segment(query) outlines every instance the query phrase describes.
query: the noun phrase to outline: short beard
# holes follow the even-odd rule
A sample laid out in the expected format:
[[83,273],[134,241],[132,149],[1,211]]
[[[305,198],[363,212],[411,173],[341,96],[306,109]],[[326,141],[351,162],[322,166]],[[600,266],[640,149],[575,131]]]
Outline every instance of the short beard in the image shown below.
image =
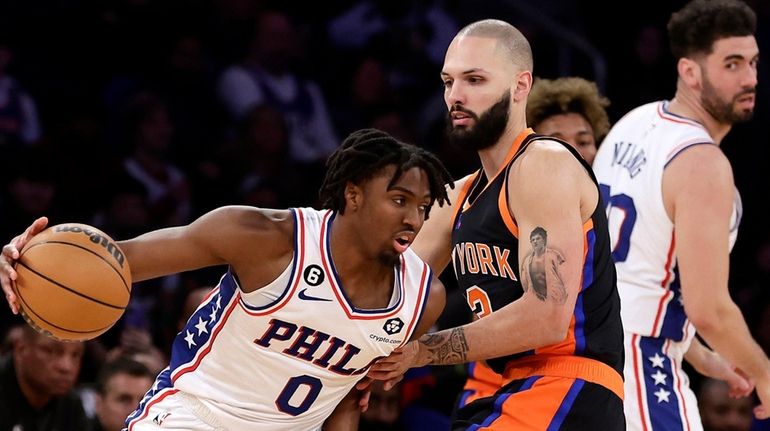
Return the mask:
[[704,76],[703,85],[703,89],[701,95],[701,103],[703,107],[714,119],[723,124],[734,124],[749,121],[753,116],[753,110],[742,110],[736,111],[735,106],[737,99],[748,94],[756,94],[755,88],[745,90],[734,96],[730,102],[725,102],[719,98],[716,90],[706,75]]
[[[479,151],[492,146],[496,144],[502,136],[505,131],[508,124],[510,107],[510,94],[506,91],[499,100],[480,116],[464,108],[460,105],[453,105],[447,116],[447,133],[449,142],[463,149]],[[452,111],[459,111],[471,116],[475,123],[470,128],[464,126],[458,127],[453,126],[451,115]]]

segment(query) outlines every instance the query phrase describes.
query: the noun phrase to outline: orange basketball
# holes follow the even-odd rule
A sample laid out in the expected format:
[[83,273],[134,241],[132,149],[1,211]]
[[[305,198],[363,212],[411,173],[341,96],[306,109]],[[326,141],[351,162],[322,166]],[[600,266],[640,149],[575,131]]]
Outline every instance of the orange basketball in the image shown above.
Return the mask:
[[108,330],[120,318],[128,303],[131,290],[131,275],[128,262],[114,240],[100,230],[85,224],[67,223],[50,227],[34,237],[20,252],[15,268],[18,276],[14,286],[22,314],[27,322],[37,330],[53,338],[66,341],[75,341],[92,339]]

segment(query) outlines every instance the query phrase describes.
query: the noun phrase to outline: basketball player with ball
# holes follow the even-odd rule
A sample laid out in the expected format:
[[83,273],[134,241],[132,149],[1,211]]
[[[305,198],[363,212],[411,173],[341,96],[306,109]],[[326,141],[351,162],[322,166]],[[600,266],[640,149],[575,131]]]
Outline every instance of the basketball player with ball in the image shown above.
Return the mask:
[[[229,429],[307,430],[325,428],[356,429],[359,394],[352,390],[373,362],[426,332],[442,311],[445,299],[443,286],[409,246],[421,228],[434,201],[442,205],[448,200],[444,185],[452,179],[438,159],[427,151],[400,142],[380,130],[367,129],[352,133],[330,157],[320,194],[325,210],[302,208],[280,210],[233,206],[215,209],[186,226],[157,230],[117,244],[135,281],[216,265],[229,265],[228,270],[200,305],[174,340],[170,363],[126,422],[129,431],[168,429],[203,430]],[[47,219],[41,218],[4,248],[0,260],[0,282],[13,312],[19,310],[19,301],[13,286],[20,281],[19,252],[47,226]],[[60,253],[58,267],[84,266],[86,257],[67,260],[68,253]],[[56,283],[40,284],[40,289],[60,288]]]

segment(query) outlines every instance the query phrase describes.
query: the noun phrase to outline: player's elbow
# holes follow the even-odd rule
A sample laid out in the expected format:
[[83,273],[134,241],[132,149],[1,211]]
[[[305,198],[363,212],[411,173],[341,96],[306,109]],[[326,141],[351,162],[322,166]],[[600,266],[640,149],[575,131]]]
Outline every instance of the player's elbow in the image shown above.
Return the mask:
[[550,345],[557,344],[565,340],[567,336],[567,328],[550,328],[552,329],[546,332],[542,340],[542,346],[546,346]]
[[568,334],[569,329],[570,319],[560,315],[553,315],[543,320],[544,323],[542,327],[541,338],[541,346],[559,343],[565,340]]
[[720,328],[724,322],[730,320],[734,313],[740,312],[730,298],[725,300],[702,302],[695,304],[689,304],[685,303],[685,308],[687,316],[690,321],[695,327],[697,331],[703,334],[707,334]]

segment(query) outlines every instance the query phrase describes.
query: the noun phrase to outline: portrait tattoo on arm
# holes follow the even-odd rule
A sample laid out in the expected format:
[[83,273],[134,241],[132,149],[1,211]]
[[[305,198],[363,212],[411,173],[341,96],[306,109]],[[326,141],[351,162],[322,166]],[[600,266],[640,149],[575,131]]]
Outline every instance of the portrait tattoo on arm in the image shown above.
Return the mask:
[[467,362],[467,355],[468,347],[463,328],[460,327],[431,334],[426,334],[417,341],[424,345],[429,353],[429,364],[434,365],[444,365],[461,364]]
[[546,301],[550,296],[558,305],[566,302],[567,294],[560,268],[565,261],[562,253],[555,249],[547,247],[547,231],[538,225],[530,234],[530,242],[532,249],[522,260],[522,266],[520,270],[522,287],[525,293],[532,289],[539,300]]

